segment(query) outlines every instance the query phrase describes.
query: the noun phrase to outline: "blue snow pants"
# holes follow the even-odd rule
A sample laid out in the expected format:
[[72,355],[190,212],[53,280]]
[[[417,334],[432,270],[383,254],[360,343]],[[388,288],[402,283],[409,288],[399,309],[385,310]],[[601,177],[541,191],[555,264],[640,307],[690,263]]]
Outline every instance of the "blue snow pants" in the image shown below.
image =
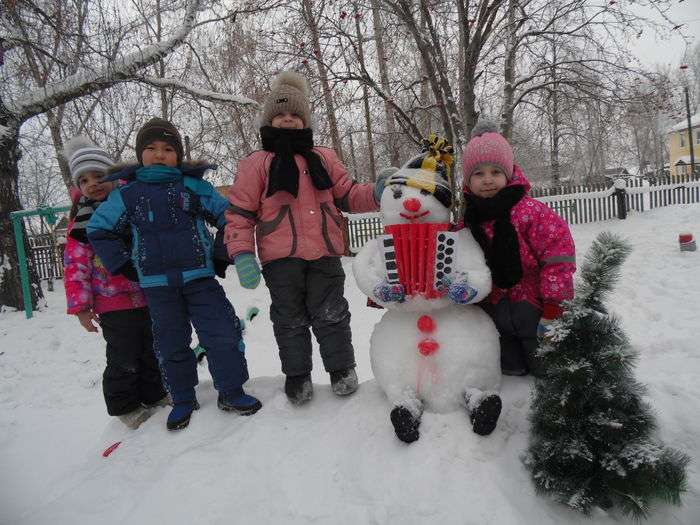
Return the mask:
[[189,282],[181,286],[168,286],[143,288],[149,307],[153,325],[154,350],[161,369],[163,378],[175,403],[196,399],[194,388],[198,382],[196,354],[190,349],[191,337],[191,322],[197,332],[200,344],[207,350],[207,362],[216,388],[224,395],[233,394],[240,390],[249,377],[241,339],[241,327],[232,305],[226,297],[223,289],[214,278],[204,278]]

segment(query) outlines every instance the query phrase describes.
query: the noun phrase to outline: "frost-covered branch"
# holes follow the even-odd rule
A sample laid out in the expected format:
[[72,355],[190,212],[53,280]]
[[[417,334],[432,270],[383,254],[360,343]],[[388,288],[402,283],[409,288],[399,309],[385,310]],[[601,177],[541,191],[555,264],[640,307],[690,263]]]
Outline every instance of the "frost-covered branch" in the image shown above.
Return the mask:
[[142,76],[129,79],[160,88],[169,88],[178,90],[189,94],[200,100],[206,100],[212,102],[226,102],[236,104],[242,106],[249,106],[257,110],[261,108],[259,103],[249,98],[239,95],[216,92],[211,90],[204,89],[193,86],[177,79],[156,77],[152,76]]
[[74,99],[108,87],[114,83],[136,78],[137,72],[147,66],[155,63],[173,51],[177,46],[181,44],[193,28],[201,0],[191,0],[188,4],[182,25],[178,28],[170,39],[151,45],[107,64],[95,71],[80,71],[62,80],[45,87],[35,89],[7,104],[8,110],[15,115],[18,121],[23,122],[52,108]]

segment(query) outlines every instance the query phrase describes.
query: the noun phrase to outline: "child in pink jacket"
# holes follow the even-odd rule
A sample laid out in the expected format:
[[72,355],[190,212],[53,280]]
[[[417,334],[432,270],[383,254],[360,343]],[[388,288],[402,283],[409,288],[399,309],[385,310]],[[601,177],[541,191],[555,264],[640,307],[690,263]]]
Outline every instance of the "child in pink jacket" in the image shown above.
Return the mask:
[[301,404],[311,399],[313,391],[310,373],[312,368],[310,326],[318,342],[325,369],[329,372],[333,393],[343,396],[353,393],[357,388],[354,353],[351,341],[350,314],[344,294],[345,275],[339,258],[344,253],[343,220],[340,211],[365,212],[376,210],[384,184],[355,184],[333,150],[313,145],[307,80],[296,72],[286,71],[278,75],[265,101],[260,132],[263,148],[240,160],[236,177],[229,194],[230,203],[224,240],[228,254],[234,261],[240,282],[246,288],[255,288],[260,281],[260,268],[254,254],[256,244],[264,278],[271,295],[270,314],[277,343],[283,372],[286,376],[285,393],[293,404]]
[[463,150],[464,191],[466,203],[464,222],[484,250],[487,263],[492,273],[493,290],[481,306],[492,316],[500,335],[502,372],[507,375],[524,375],[530,372],[537,375],[537,363],[534,358],[538,345],[537,337],[544,334],[549,323],[561,315],[561,301],[573,298],[573,274],[575,270],[575,246],[567,223],[546,205],[528,196],[530,185],[519,166],[514,163],[512,147],[491,122],[477,124],[472,133],[472,138]]
[[94,210],[107,198],[113,184],[100,182],[107,169],[113,164],[106,152],[79,135],[66,143],[65,152],[75,189],[71,192],[74,202],[70,215],[67,240],[64,251],[64,278],[68,314],[74,314],[87,332],[97,332],[99,326],[107,343],[106,366],[103,376],[103,391],[108,413],[117,417],[130,428],[135,429],[150,416],[152,407],[165,404],[167,397],[152,347],[151,322],[144,295],[137,284],[122,276],[111,276],[95,254],[87,239],[86,226]]

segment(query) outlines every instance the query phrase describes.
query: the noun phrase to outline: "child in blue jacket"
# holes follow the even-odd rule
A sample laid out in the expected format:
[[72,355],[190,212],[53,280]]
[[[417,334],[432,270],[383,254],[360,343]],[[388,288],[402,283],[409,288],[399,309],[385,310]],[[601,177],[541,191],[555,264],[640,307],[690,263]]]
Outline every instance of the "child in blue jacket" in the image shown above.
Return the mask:
[[124,179],[128,184],[115,189],[93,215],[88,225],[88,237],[96,253],[110,273],[124,275],[140,284],[148,303],[153,324],[154,350],[173,401],[173,408],[167,420],[167,429],[174,430],[186,427],[193,411],[199,408],[194,388],[197,383],[196,358],[189,346],[191,339],[191,322],[197,331],[200,342],[207,350],[209,368],[218,392],[218,408],[249,416],[261,408],[260,401],[244,392],[243,385],[249,377],[242,344],[240,323],[222,288],[214,277],[213,243],[204,221],[221,229],[225,226],[224,212],[230,204],[203,178],[204,172],[214,166],[205,163],[182,164],[183,148],[178,130],[167,120],[153,118],[139,130],[136,141],[137,164],[124,168],[108,177],[113,180]]

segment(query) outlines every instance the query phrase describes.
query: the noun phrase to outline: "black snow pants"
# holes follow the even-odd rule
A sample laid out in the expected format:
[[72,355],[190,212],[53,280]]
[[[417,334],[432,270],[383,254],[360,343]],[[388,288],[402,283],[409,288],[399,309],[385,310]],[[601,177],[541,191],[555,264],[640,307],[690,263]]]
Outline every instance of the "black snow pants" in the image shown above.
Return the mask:
[[309,327],[311,327],[318,343],[324,367],[329,372],[355,367],[354,351],[351,340],[350,315],[347,301],[344,296],[345,275],[339,257],[324,257],[312,261],[296,258],[278,259],[265,264],[262,272],[271,295],[270,315],[279,352],[283,373],[288,376],[304,375],[312,370],[312,347]]
[[493,319],[500,336],[501,364],[502,372],[507,375],[524,375],[530,373],[537,376],[540,372],[535,353],[539,345],[537,337],[537,328],[542,312],[529,302],[525,301],[512,302],[505,298],[495,305],[485,301],[479,304]]
[[99,315],[103,336],[107,343],[106,350],[107,363],[103,375],[103,390],[108,414],[114,416],[125,414],[135,409],[142,404],[152,404],[166,396],[158,364],[154,355],[150,316],[147,308],[134,309],[106,312]]

